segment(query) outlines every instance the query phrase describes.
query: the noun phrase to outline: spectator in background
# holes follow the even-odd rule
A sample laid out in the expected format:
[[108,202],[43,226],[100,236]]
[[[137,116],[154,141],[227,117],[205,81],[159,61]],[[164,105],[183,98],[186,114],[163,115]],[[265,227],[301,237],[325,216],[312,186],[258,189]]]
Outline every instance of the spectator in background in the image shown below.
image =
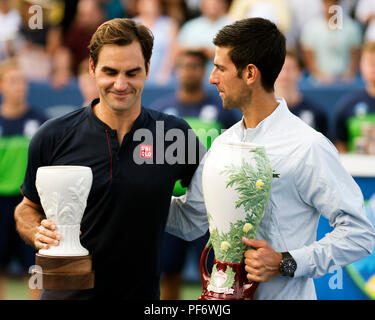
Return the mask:
[[[176,66],[176,71],[178,87],[176,92],[160,98],[151,107],[165,113],[180,117],[197,118],[204,122],[211,123],[212,127],[214,122],[219,122],[217,129],[228,128],[241,119],[239,113],[223,109],[221,100],[218,94],[210,92],[205,90],[203,85],[204,75],[204,68],[207,58],[203,51],[195,50],[185,50],[180,53]],[[206,142],[202,142],[206,147]]]
[[88,46],[92,35],[100,24],[106,19],[104,11],[98,0],[80,0],[78,3],[74,21],[72,23],[65,36],[64,45],[68,48],[71,55],[73,73],[77,75],[79,66],[82,61],[89,58],[89,53]]
[[[184,118],[195,131],[201,142],[205,147],[209,148],[214,138],[220,134],[222,129],[229,128],[241,118],[234,110],[224,110],[219,95],[207,92],[204,88],[203,83],[205,75],[205,67],[207,58],[203,52],[199,51],[184,51],[179,57],[176,67],[176,71],[178,84],[178,88],[176,92],[161,98],[154,103],[151,107],[165,113]],[[182,282],[182,273],[187,254],[189,248],[193,249],[196,259],[196,267],[199,271],[199,263],[201,254],[209,238],[209,231],[206,235],[191,242],[186,241],[165,232],[163,240],[162,261],[161,295],[164,300],[178,300]],[[174,196],[178,196],[183,195],[186,189],[182,189],[178,182],[174,189]],[[212,264],[212,256],[209,265]],[[206,139],[209,136],[211,140]]]
[[196,50],[203,51],[208,59],[213,59],[214,55],[214,47],[212,40],[220,28],[229,23],[229,19],[227,15],[228,9],[228,1],[224,0],[202,0],[200,8],[201,12],[201,16],[198,17],[186,22],[181,28],[178,37],[179,46],[183,49]]
[[[358,71],[358,63],[362,36],[361,29],[358,23],[345,14],[340,18],[340,14],[345,12],[343,11],[338,12],[334,10],[328,10],[331,6],[340,4],[338,0],[323,0],[324,8],[324,16],[319,17],[309,21],[303,28],[300,40],[307,70],[312,78],[319,83],[330,84],[337,82],[348,82],[354,80]],[[342,17],[342,26],[340,24]]]
[[319,106],[318,107],[315,103],[304,97],[298,87],[299,80],[301,79],[302,70],[303,68],[296,54],[291,51],[287,51],[285,61],[282,69],[275,83],[275,93],[277,97],[281,97],[285,99],[290,110],[294,114],[299,117],[305,122],[312,127],[326,136],[328,135],[328,120],[326,115]]
[[[27,162],[27,152],[30,139],[40,126],[47,118],[29,107],[26,101],[27,91],[27,85],[26,80],[17,61],[13,59],[5,60],[0,66],[0,90],[2,97],[2,102],[0,110],[0,300],[4,299],[4,283],[6,279],[6,270],[9,264],[12,259],[18,259],[25,275],[25,281],[30,266],[34,264],[35,249],[25,244],[16,231],[14,217],[14,210],[16,206],[22,199],[20,189],[25,173]],[[32,290],[30,297],[35,298],[39,294],[36,290]]]
[[310,20],[320,16],[323,12],[321,0],[310,1],[302,0],[286,0],[289,7],[291,16],[291,27],[289,33],[285,34],[287,42],[287,48],[294,50],[300,50],[299,41],[301,35],[301,31],[304,25]]
[[191,18],[188,11],[187,4],[184,0],[162,0],[166,8],[166,14],[171,17],[175,19],[175,20],[178,24],[179,28],[183,23],[185,23],[187,19]]
[[207,58],[209,59],[206,68],[206,78],[208,84],[208,77],[213,67],[213,59],[215,50],[215,46],[213,45],[212,40],[218,31],[223,27],[230,22],[227,14],[228,10],[228,0],[202,0],[200,8],[201,10],[201,16],[188,21],[181,27],[178,37],[178,45],[180,50],[196,50],[203,51]]
[[84,101],[82,106],[89,106],[91,102],[95,99],[99,97],[95,79],[89,72],[89,59],[82,61],[79,68],[78,77],[78,85],[82,96]]
[[21,18],[19,12],[11,5],[13,4],[11,0],[2,0],[0,3],[0,61],[14,55],[15,50],[18,45],[18,33],[20,29],[21,25]]
[[61,25],[62,31],[64,35],[65,35],[67,31],[70,27],[74,20],[79,0],[64,0],[64,7],[63,18],[60,25]]
[[[63,11],[61,7],[63,3],[58,1],[49,3],[33,0],[22,0],[19,5],[20,14],[22,18],[22,22],[20,30],[20,35],[22,42],[17,54],[20,65],[26,77],[30,81],[41,81],[45,82],[50,81],[55,88],[59,88],[64,86],[70,81],[72,76],[69,53],[67,49],[63,47],[61,30],[58,25],[62,19],[62,15],[52,23],[48,17],[52,15],[52,12]],[[31,15],[28,8],[35,4],[42,6],[42,28],[31,29],[29,23]]]
[[334,143],[339,152],[356,152],[354,151],[363,152],[364,150],[363,139],[357,139],[363,137],[363,130],[367,125],[367,123],[375,125],[375,42],[364,43],[362,50],[362,53],[360,61],[360,69],[362,77],[365,82],[365,90],[362,90],[346,95],[338,102],[335,132]]
[[275,0],[234,0],[231,5],[229,12],[229,15],[232,21],[234,21],[246,18],[259,17],[267,19],[275,23],[282,32],[286,35],[288,34],[291,28],[292,22],[292,17],[290,9],[288,5],[285,1]]
[[201,3],[202,0],[185,0],[186,8],[186,18],[187,18],[185,22],[188,20],[195,18],[201,15],[200,7]]
[[366,31],[364,37],[366,42],[375,41],[375,1],[371,0],[359,0],[357,3],[355,11],[355,16],[360,23],[362,24]]
[[126,0],[100,0],[104,8],[106,17],[109,20],[116,18],[123,18],[127,16],[127,12]]
[[147,27],[152,31],[154,38],[154,46],[150,64],[150,69],[148,81],[149,84],[166,85],[171,83],[173,67],[174,67],[176,54],[176,39],[178,31],[178,24],[174,19],[164,14],[161,0],[138,0],[137,5],[138,15],[133,19],[136,21],[141,23]]
[[137,15],[137,4],[138,0],[122,0],[125,11],[125,13],[126,17],[131,18]]

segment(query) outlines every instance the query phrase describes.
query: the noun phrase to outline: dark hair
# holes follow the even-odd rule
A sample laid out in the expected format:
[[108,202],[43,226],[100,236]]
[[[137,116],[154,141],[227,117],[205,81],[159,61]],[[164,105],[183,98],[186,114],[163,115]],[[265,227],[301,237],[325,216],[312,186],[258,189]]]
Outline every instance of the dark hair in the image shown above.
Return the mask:
[[202,50],[194,50],[190,49],[185,51],[184,51],[180,54],[179,58],[186,56],[192,56],[198,58],[201,62],[203,68],[204,68],[208,60],[207,56],[205,54]]
[[240,78],[244,69],[248,64],[253,64],[260,70],[261,76],[261,82],[265,90],[269,92],[274,90],[274,83],[280,72],[284,63],[286,52],[286,42],[285,37],[278,29],[276,25],[267,19],[259,18],[250,18],[246,19],[240,20],[224,27],[218,32],[213,41],[216,46],[223,47],[230,47],[229,56],[231,60],[236,67],[238,72]]
[[147,65],[151,58],[154,38],[152,32],[145,26],[130,19],[124,18],[117,18],[108,21],[100,25],[92,37],[89,46],[90,56],[93,61],[95,67],[96,67],[100,51],[103,46],[109,44],[113,44],[122,46],[131,44],[134,40],[140,43],[142,49],[142,53],[145,60],[145,68],[147,74],[148,70]]

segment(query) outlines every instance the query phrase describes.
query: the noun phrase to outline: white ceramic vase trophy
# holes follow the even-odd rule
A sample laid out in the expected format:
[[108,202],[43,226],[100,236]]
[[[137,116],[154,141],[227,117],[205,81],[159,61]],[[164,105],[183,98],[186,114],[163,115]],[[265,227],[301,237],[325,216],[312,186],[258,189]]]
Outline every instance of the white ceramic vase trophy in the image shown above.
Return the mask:
[[[203,285],[201,300],[221,299],[228,300],[252,299],[258,284],[247,280],[244,263],[244,253],[248,247],[242,242],[242,237],[255,238],[258,226],[264,214],[267,203],[269,199],[273,174],[271,165],[266,155],[264,147],[260,145],[238,142],[240,143],[217,143],[210,150],[204,165],[202,175],[202,189],[210,226],[210,239],[202,254],[200,265],[201,277]],[[212,274],[208,273],[206,264],[208,252],[212,246],[215,256]]]
[[47,218],[56,224],[56,231],[62,236],[58,246],[50,245],[48,249],[40,249],[36,256],[36,265],[41,267],[43,278],[43,288],[47,289],[64,290],[75,290],[92,288],[94,284],[94,274],[92,271],[92,261],[88,251],[80,244],[80,225],[86,206],[89,193],[91,188],[93,177],[91,168],[83,166],[65,166],[48,166],[38,168],[36,178],[36,186],[41,202],[44,211]]

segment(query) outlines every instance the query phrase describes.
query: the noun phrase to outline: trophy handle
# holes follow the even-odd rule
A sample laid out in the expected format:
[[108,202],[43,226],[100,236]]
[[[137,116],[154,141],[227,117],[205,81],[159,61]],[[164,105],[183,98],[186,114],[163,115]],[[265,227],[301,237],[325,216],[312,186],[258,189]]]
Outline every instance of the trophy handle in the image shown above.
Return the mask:
[[212,245],[211,244],[207,244],[204,249],[201,256],[200,263],[200,270],[201,280],[204,287],[205,288],[206,288],[211,278],[207,268],[207,263],[208,255],[212,247]]
[[247,280],[248,282],[243,285],[243,296],[245,300],[254,300],[254,295],[257,288],[259,284],[258,282],[254,282],[254,281]]

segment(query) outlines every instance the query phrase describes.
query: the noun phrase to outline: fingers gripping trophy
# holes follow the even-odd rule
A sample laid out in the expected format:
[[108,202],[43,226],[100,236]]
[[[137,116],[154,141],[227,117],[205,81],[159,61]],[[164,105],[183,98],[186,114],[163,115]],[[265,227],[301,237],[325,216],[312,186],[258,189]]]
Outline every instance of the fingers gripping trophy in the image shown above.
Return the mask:
[[44,211],[47,218],[56,224],[56,229],[61,235],[61,239],[58,246],[52,246],[47,249],[40,249],[36,256],[36,265],[40,267],[42,275],[43,289],[64,290],[80,290],[93,288],[94,284],[94,274],[92,270],[92,260],[88,250],[83,247],[80,242],[80,225],[86,206],[89,193],[91,188],[93,177],[91,168],[82,166],[48,166],[38,168],[36,178],[36,186],[41,202]]
[[[248,247],[242,241],[242,237],[254,239],[260,222],[264,214],[267,203],[269,199],[273,174],[270,162],[267,158],[264,147],[260,145],[247,143],[226,143],[220,142],[211,148],[204,164],[202,175],[202,182],[203,194],[209,221],[210,238],[202,254],[200,264],[200,270],[203,287],[203,291],[200,300],[222,299],[231,300],[253,299],[258,283],[247,280],[244,262],[244,254]],[[215,257],[211,275],[207,269],[207,256],[212,247],[214,251]]]

